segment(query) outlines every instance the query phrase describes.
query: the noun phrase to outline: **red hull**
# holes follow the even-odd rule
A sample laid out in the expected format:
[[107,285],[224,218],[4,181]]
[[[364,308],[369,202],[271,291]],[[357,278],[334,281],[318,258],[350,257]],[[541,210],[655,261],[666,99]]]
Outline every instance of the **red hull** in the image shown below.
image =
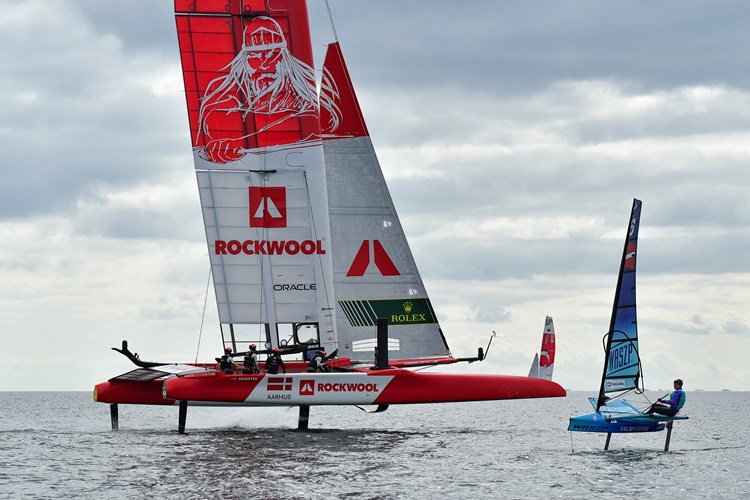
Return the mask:
[[375,400],[375,404],[396,404],[477,401],[557,397],[566,397],[566,390],[554,382],[521,376],[465,374],[416,373],[405,370],[399,370],[400,374],[394,378],[387,391]]
[[269,405],[378,405],[475,401],[555,397],[565,397],[565,390],[556,383],[540,379],[516,376],[460,374],[422,374],[400,369],[389,369],[376,371],[341,373],[293,373],[274,375],[226,375],[219,373],[192,375],[168,379],[165,383],[166,395],[173,399],[194,401],[264,406]]
[[165,399],[162,392],[163,386],[163,380],[159,379],[145,382],[140,381],[112,380],[98,384],[94,387],[94,398],[95,402],[118,404],[174,405],[177,402],[173,399]]

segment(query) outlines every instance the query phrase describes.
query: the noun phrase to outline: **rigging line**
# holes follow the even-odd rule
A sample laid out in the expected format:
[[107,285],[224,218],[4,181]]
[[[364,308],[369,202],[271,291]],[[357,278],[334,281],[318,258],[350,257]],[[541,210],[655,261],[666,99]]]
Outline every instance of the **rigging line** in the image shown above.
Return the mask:
[[339,41],[337,35],[333,18],[328,0],[325,0],[325,3],[329,17],[329,19],[333,33],[335,41],[337,44]]
[[207,304],[207,300],[209,291],[210,283],[212,272],[212,267],[213,266],[209,265],[209,270],[207,283],[201,320],[199,332],[199,337],[198,342],[195,359],[195,363],[198,363],[198,358],[204,322]]
[[[636,347],[636,353],[638,357],[638,362],[639,380],[640,386],[639,390],[636,390],[636,393],[641,394],[645,393],[645,378],[640,355]],[[632,345],[632,340],[631,343]]]

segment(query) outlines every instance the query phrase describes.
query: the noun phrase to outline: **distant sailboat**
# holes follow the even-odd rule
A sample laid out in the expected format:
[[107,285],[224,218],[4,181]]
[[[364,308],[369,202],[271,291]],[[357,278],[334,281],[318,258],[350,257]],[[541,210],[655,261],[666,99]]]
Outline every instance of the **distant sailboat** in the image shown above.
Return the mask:
[[529,377],[539,378],[547,380],[552,380],[554,366],[556,347],[555,333],[553,320],[551,316],[547,316],[545,320],[545,325],[543,333],[540,352],[536,353],[529,372]]
[[[611,433],[655,432],[664,430],[667,425],[671,434],[671,422],[688,418],[680,415],[671,417],[663,415],[646,413],[627,401],[621,398],[632,391],[636,394],[642,394],[642,372],[636,315],[636,270],[638,235],[642,203],[634,198],[620,268],[609,330],[604,339],[604,366],[598,398],[589,398],[595,412],[570,418],[568,430],[579,432],[600,432],[608,434],[605,449],[608,449]],[[664,450],[668,449],[669,435]]]
[[[299,355],[298,359],[284,360],[286,373],[224,373],[213,364],[144,363],[123,346],[120,350],[140,367],[96,386],[95,399],[114,405],[119,403],[180,405],[179,429],[183,431],[187,405],[300,406],[299,428],[306,427],[310,405],[377,405],[380,412],[392,404],[455,402],[566,396],[563,388],[551,381],[504,375],[427,373],[406,369],[483,360],[484,352],[480,346],[476,357],[460,358],[452,356],[417,268],[385,182],[338,43],[329,45],[324,64],[319,98],[315,83],[307,10],[304,0],[246,1],[175,0],[175,7],[195,165],[224,346],[236,357],[252,342],[262,346],[257,354]],[[324,348],[326,372],[308,371],[308,359]]]

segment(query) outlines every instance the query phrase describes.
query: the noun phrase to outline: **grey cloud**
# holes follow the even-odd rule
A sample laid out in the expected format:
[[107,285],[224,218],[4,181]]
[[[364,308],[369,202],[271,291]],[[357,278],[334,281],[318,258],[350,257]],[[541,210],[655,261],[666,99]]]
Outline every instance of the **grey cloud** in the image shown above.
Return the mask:
[[59,12],[46,12],[40,24],[37,17],[29,17],[15,30],[6,30],[0,37],[3,55],[0,60],[14,61],[4,72],[6,78],[0,82],[2,114],[0,121],[0,137],[4,144],[3,171],[14,174],[0,188],[0,214],[6,218],[22,217],[51,212],[70,212],[78,199],[99,185],[128,183],[135,177],[144,178],[164,170],[163,153],[187,145],[183,106],[178,88],[172,96],[158,96],[149,89],[148,80],[165,69],[165,58],[158,56],[152,48],[147,54],[125,56],[123,42],[115,36],[98,31],[96,23],[74,8],[66,9],[66,4],[58,4]]
[[335,20],[349,29],[338,30],[346,54],[357,53],[350,63],[354,74],[364,75],[365,80],[380,87],[393,85],[395,81],[418,86],[443,86],[448,81],[478,88],[490,87],[520,94],[546,86],[550,82],[571,79],[637,79],[654,88],[709,81],[745,86],[749,83],[750,63],[744,55],[746,45],[744,20],[750,13],[750,5],[737,1],[708,4],[698,1],[658,4],[644,1],[622,2],[575,1],[511,2],[480,1],[461,6],[448,0],[432,2],[427,9],[422,1],[393,1],[380,2],[363,16],[360,2],[332,2]]
[[750,333],[750,329],[747,324],[739,321],[729,321],[723,324],[723,332],[727,334],[734,335],[746,335]]

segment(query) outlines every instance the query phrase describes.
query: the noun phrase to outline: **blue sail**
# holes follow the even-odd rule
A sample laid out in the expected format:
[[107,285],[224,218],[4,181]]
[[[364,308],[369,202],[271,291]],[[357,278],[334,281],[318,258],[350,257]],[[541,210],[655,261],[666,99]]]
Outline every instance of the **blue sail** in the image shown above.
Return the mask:
[[[641,209],[641,201],[634,198],[621,262],[609,331],[604,337],[605,347],[605,360],[602,379],[598,398],[589,398],[595,412],[570,418],[568,431],[612,433],[655,432],[664,430],[669,421],[687,419],[685,416],[667,416],[640,410],[620,397],[632,390],[638,391],[642,373],[639,355],[636,309],[636,272],[637,246]],[[605,450],[610,445],[608,436]]]
[[637,245],[642,201],[634,199],[627,232],[620,268],[609,332],[606,337],[605,362],[599,397],[599,406],[603,405],[606,393],[625,391],[637,388],[641,374],[640,365],[636,311],[636,275]]

